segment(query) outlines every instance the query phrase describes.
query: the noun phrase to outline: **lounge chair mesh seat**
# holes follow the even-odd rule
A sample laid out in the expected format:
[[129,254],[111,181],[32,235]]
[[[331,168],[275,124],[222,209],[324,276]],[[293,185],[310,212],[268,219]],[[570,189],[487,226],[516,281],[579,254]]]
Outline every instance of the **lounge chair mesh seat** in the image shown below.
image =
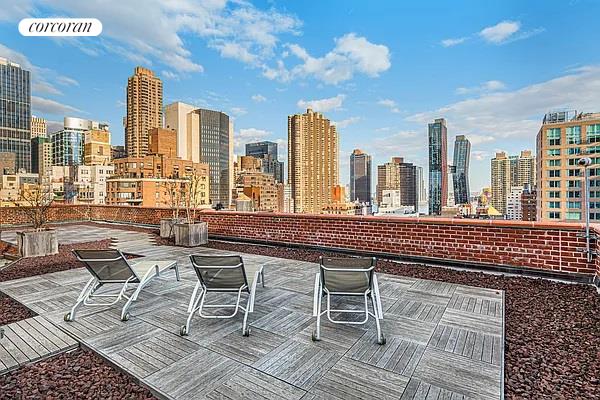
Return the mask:
[[[158,276],[167,269],[175,269],[175,277],[179,282],[179,273],[177,261],[150,261],[143,258],[130,263],[120,250],[110,249],[102,250],[73,250],[73,254],[85,267],[92,276],[82,290],[70,312],[64,316],[65,321],[74,321],[79,306],[110,306],[116,304],[123,298],[127,299],[121,313],[121,320],[125,321],[129,319],[128,311],[134,301],[136,301],[141,291],[150,281]],[[99,288],[111,285],[121,285],[118,293],[107,293],[99,294],[95,293]],[[125,294],[132,284],[137,285],[134,292],[130,295]],[[101,302],[97,299],[106,299]]]
[[[263,266],[255,270],[250,280],[241,256],[235,255],[216,256],[212,255],[190,255],[190,259],[198,278],[188,306],[188,317],[185,325],[181,327],[180,332],[182,336],[189,334],[191,321],[196,311],[201,318],[216,319],[227,319],[235,317],[239,309],[244,311],[242,334],[246,337],[251,333],[247,323],[249,313],[253,311],[256,287],[259,282],[264,286]],[[224,292],[237,293],[237,299],[235,303],[227,304],[205,304],[206,298],[209,292]],[[217,309],[235,308],[232,313],[224,315],[203,313],[204,309]],[[246,306],[240,305],[241,293],[246,293],[248,297]]]
[[[377,329],[377,343],[385,345],[385,338],[381,330],[380,322],[383,318],[382,308],[377,279],[375,272],[376,259],[360,257],[352,258],[330,257],[320,257],[319,271],[316,275],[314,293],[313,314],[316,318],[316,328],[312,336],[313,341],[320,341],[321,316],[325,313],[329,321],[336,324],[347,324],[351,325],[366,324],[370,315],[374,317]],[[331,309],[331,297],[343,297],[345,296],[360,296],[364,298],[364,309]],[[364,319],[360,321],[347,320],[334,318],[330,313],[349,314],[364,314]],[[326,309],[322,311],[322,299],[324,295],[327,299]],[[372,306],[372,313],[369,309],[369,299]]]

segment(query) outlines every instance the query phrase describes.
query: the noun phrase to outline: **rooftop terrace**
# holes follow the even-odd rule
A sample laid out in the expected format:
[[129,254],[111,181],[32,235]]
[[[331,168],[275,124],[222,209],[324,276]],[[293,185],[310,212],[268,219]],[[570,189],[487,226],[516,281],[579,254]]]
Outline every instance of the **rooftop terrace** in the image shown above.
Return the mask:
[[[596,350],[600,344],[600,298],[589,285],[558,283],[550,280],[515,278],[382,260],[378,265],[384,312],[383,329],[388,341],[385,346],[376,345],[373,322],[361,328],[324,324],[321,342],[312,342],[312,294],[317,255],[341,247],[329,245],[316,217],[311,231],[326,245],[314,250],[291,243],[295,248],[211,241],[209,246],[190,249],[165,245],[149,231],[124,225],[79,223],[57,226],[60,243],[73,245],[110,238],[112,247],[150,259],[177,260],[181,269],[181,283],[170,272],[149,285],[132,308],[130,321],[120,322],[118,308],[100,309],[82,307],[76,322],[65,323],[62,316],[71,307],[89,275],[80,268],[0,282],[0,290],[31,309],[37,316],[5,326],[6,335],[0,344],[0,390],[7,369],[13,370],[44,357],[81,346],[98,354],[160,398],[402,398],[452,399],[545,398],[599,398],[600,363]],[[250,316],[251,336],[241,336],[241,315],[232,320],[209,320],[194,318],[190,335],[184,338],[178,335],[196,278],[189,261],[189,253],[228,254],[241,254],[249,266],[265,264],[266,287],[257,292],[255,310]],[[562,236],[562,242],[554,245],[565,259],[563,246],[580,246],[576,226],[566,226],[564,231],[551,226],[534,228],[540,242]],[[217,221],[211,212],[212,238],[231,238],[245,227]],[[224,217],[250,220],[242,240],[257,231],[258,214],[233,213]],[[492,223],[484,228],[492,235],[510,234],[510,223],[497,228]],[[532,224],[524,224],[517,229],[529,232],[511,243],[514,248],[529,239]],[[453,227],[462,234],[477,235],[478,224]],[[444,235],[437,240],[454,241],[452,234],[438,230],[446,223],[441,220],[433,227]],[[325,218],[333,223],[359,221],[363,224],[370,219]],[[261,232],[274,243],[276,231],[268,225]],[[284,223],[281,232],[287,232],[285,216],[264,216]],[[454,256],[461,253],[447,253],[448,265],[459,266]],[[412,229],[430,235],[426,227],[413,223]],[[379,235],[380,241],[389,241],[385,226]],[[297,229],[306,229],[302,216],[295,222]],[[435,237],[429,237],[431,255],[436,249]],[[4,231],[3,240],[13,241],[14,233]],[[472,248],[488,246],[485,237]],[[369,251],[373,245],[369,237],[363,243]],[[381,218],[370,221],[382,225]],[[542,248],[544,243],[529,243]],[[410,245],[419,245],[417,237]],[[531,258],[540,254],[531,250]],[[286,235],[290,242],[298,239]]]

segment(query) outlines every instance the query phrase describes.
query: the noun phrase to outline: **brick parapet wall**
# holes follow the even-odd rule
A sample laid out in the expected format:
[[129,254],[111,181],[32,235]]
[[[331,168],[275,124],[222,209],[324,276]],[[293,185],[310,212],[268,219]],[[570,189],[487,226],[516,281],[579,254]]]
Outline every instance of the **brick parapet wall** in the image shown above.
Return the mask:
[[[431,218],[397,218],[383,217],[230,212],[206,210],[198,213],[199,219],[209,222],[209,235],[238,239],[296,245],[306,245],[358,251],[367,251],[426,259],[531,268],[564,273],[600,274],[600,256],[589,264],[580,249],[585,247],[585,240],[579,236],[585,227],[581,224],[551,223],[516,221]],[[171,210],[164,208],[148,208],[108,206],[61,205],[52,208],[49,217],[49,222],[60,222],[84,220],[94,220],[157,225],[161,218],[171,217]],[[3,224],[27,224],[25,213],[17,208],[0,208],[0,219]]]

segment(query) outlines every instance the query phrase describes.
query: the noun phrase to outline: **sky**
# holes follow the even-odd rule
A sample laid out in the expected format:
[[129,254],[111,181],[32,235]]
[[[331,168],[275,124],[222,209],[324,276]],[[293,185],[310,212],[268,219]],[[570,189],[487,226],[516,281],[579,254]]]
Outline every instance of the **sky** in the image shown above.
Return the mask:
[[[295,1],[155,0],[0,0],[0,56],[16,61],[32,72],[32,112],[49,120],[50,131],[61,125],[63,116],[75,116],[110,123],[113,144],[124,144],[125,86],[135,66],[142,65],[155,71],[163,79],[164,105],[178,100],[201,107],[224,111],[234,118],[235,154],[243,154],[245,143],[260,140],[278,141],[282,158],[287,158],[287,116],[313,107],[337,124],[340,138],[340,182],[349,183],[349,154],[357,147],[373,156],[373,180],[378,166],[396,155],[427,169],[427,123],[442,117],[447,120],[449,161],[451,165],[455,135],[466,135],[472,144],[470,180],[472,192],[489,185],[490,159],[500,149],[516,155],[522,149],[535,149],[535,138],[544,114],[552,110],[600,111],[600,24],[600,0],[558,1],[321,1],[317,3]],[[75,38],[21,37],[16,26],[23,17],[95,17],[103,23],[103,32],[99,37]]]

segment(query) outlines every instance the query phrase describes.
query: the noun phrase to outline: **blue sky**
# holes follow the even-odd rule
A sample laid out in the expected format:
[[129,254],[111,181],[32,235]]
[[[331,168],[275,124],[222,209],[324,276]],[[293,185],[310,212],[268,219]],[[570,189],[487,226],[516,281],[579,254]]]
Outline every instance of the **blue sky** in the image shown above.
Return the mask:
[[[245,142],[269,139],[280,143],[280,153],[286,154],[287,116],[311,105],[339,124],[341,183],[347,184],[349,156],[353,148],[360,148],[373,155],[374,167],[397,155],[427,167],[427,122],[442,116],[448,120],[449,160],[455,135],[464,134],[472,141],[471,190],[478,190],[489,183],[490,158],[497,149],[515,153],[522,149],[535,149],[535,137],[544,112],[564,108],[582,111],[600,111],[599,1],[433,1],[405,2],[325,1],[312,3],[293,1],[227,1],[91,0],[21,1],[0,0],[0,56],[15,60],[33,71],[33,112],[52,121],[62,121],[63,115],[74,116],[109,122],[114,144],[122,143],[126,80],[137,64],[152,68],[164,81],[164,104],[176,101],[222,110],[235,118],[236,153],[241,154]],[[102,21],[104,29],[100,37],[82,39],[22,37],[16,28],[20,19],[30,16],[94,17]]]

